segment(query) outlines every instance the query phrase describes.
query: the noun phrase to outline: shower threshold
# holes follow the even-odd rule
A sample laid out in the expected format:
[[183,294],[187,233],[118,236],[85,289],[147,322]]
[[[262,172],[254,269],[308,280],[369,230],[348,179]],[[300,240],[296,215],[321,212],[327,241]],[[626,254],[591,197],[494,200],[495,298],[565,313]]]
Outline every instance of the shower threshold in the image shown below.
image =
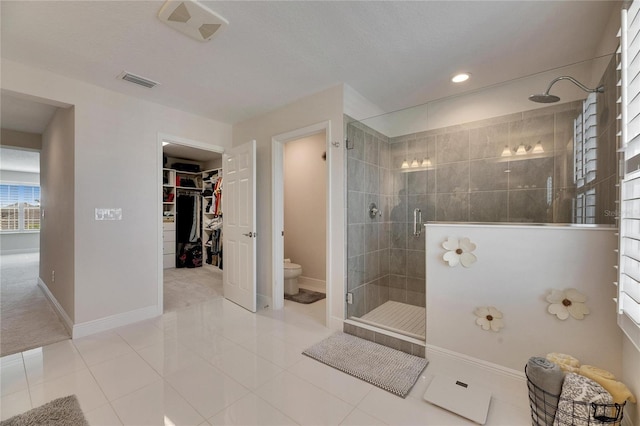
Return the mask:
[[388,301],[369,312],[361,317],[351,317],[352,320],[377,327],[386,330],[424,341],[426,336],[426,309],[423,307],[416,306],[394,301]]

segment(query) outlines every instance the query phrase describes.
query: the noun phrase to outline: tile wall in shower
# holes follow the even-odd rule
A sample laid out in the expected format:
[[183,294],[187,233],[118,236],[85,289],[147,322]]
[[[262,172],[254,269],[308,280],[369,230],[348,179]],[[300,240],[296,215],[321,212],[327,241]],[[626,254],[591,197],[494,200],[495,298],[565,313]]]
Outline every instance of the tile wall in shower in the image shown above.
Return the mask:
[[[400,224],[406,231],[406,206],[399,206],[393,203],[397,198],[394,192],[394,185],[397,173],[392,168],[389,140],[386,136],[360,123],[355,122],[347,126],[347,136],[353,148],[348,150],[347,171],[347,233],[348,291],[353,293],[354,304],[348,306],[348,315],[358,317],[372,310],[389,300],[399,301],[419,306],[425,306],[424,263],[424,238],[411,237],[398,232],[395,222],[404,208]],[[369,207],[373,202],[381,212],[373,218],[369,216]],[[396,250],[399,243],[398,238],[404,238],[402,251]],[[422,252],[413,249],[422,247]],[[392,234],[396,238],[392,242]]]
[[[581,192],[596,189],[595,224],[615,225],[617,189],[616,116],[615,64],[612,60],[601,81],[605,86],[605,93],[597,95],[597,168],[595,180],[578,189],[574,182],[574,120],[582,111],[583,103],[579,101],[443,128],[391,138],[347,117],[347,137],[354,148],[347,150],[347,221],[348,291],[354,293],[354,305],[348,305],[348,316],[361,316],[390,299],[419,306],[425,306],[425,259],[424,236],[413,237],[413,213],[416,208],[422,209],[422,221],[566,223],[574,223],[576,195]],[[539,142],[544,150],[543,154],[517,156],[513,150],[521,145],[532,148]],[[402,161],[422,163],[426,158],[432,164],[428,170],[402,169]],[[369,203],[376,203],[382,215],[370,219],[368,212]],[[511,157],[502,156],[506,146],[511,150]]]
[[[582,110],[582,101],[574,102],[429,131],[390,138],[391,165],[394,182],[393,220],[396,227],[402,227],[398,223],[404,216],[408,226],[412,226],[414,208],[421,208],[424,221],[566,223],[575,223],[574,205],[577,193],[595,189],[596,197],[595,216],[590,223],[615,225],[617,169],[616,136],[616,63],[612,59],[600,83],[605,85],[605,93],[597,95],[597,168],[595,180],[578,189],[574,181],[574,120]],[[425,158],[429,159],[433,169],[422,171],[401,170],[402,162],[417,160],[420,164]],[[521,145],[531,149],[527,155],[516,155],[514,151]],[[545,153],[535,155],[531,151],[539,142]],[[511,156],[503,157],[505,147],[511,150]]]

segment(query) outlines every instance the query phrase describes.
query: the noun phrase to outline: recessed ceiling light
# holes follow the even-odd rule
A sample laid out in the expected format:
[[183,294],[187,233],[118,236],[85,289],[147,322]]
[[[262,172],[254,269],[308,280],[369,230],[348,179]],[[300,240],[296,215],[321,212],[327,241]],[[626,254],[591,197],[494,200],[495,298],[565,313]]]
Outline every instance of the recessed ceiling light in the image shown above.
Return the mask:
[[470,74],[468,73],[461,73],[454,75],[451,80],[452,82],[456,83],[460,83],[466,81],[470,78]]

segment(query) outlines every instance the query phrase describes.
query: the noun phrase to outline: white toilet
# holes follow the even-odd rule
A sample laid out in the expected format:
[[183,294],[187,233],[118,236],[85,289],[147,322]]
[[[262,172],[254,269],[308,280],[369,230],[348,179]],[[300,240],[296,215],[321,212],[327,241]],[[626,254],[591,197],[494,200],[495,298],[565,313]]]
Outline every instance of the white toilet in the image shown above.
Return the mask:
[[284,259],[284,293],[288,295],[294,295],[299,292],[298,279],[302,272],[302,268],[299,264],[292,263],[290,259]]

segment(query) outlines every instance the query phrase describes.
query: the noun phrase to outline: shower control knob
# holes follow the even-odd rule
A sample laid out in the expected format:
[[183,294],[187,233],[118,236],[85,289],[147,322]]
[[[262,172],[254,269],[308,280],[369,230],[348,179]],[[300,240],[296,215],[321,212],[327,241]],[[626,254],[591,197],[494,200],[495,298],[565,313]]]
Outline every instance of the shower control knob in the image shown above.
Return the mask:
[[377,207],[375,203],[371,203],[369,206],[369,215],[372,219],[376,217],[377,216],[381,216],[381,212],[380,211]]

